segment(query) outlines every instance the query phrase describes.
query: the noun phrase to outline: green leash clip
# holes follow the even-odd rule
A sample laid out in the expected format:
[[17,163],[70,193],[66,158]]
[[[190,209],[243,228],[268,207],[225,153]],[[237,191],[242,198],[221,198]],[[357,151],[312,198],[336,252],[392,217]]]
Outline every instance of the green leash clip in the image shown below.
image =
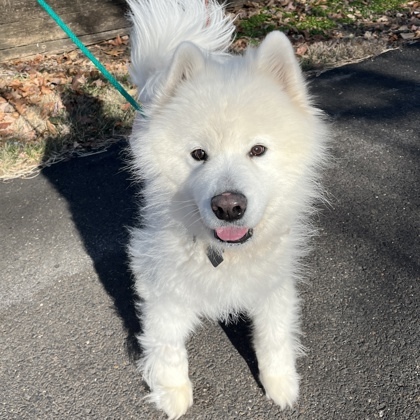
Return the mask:
[[113,76],[107,70],[70,29],[44,0],[37,0],[39,4],[50,16],[58,25],[69,37],[78,48],[82,51],[84,55],[92,61],[92,62],[98,69],[109,81],[128,102],[138,111],[144,116],[144,114],[141,107],[134,99]]

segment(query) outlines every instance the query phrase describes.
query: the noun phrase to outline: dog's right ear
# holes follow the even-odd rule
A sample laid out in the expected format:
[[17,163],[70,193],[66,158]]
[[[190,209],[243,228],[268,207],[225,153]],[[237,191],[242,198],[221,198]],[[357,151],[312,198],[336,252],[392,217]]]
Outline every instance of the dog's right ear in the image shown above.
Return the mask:
[[204,68],[205,64],[205,58],[201,50],[193,43],[186,41],[179,45],[175,52],[163,83],[161,99],[164,101],[173,96],[178,86],[185,81],[190,79],[198,72]]
[[307,108],[310,103],[308,96],[305,82],[299,65],[294,53],[292,45],[284,33],[278,31],[274,31],[267,35],[257,50],[257,64],[259,69],[272,76],[285,90],[296,103]]

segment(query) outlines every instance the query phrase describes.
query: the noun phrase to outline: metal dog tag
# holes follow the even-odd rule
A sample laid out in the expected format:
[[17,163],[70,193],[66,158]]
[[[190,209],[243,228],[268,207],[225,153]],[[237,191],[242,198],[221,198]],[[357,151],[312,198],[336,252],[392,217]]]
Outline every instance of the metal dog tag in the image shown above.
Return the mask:
[[207,249],[207,255],[210,261],[214,267],[216,267],[222,263],[224,259],[223,258],[223,254],[213,248],[209,246]]

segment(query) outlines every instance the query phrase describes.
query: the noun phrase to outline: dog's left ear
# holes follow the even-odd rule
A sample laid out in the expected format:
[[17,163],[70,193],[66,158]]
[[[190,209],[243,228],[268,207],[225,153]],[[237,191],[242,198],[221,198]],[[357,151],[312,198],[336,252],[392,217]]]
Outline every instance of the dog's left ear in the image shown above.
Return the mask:
[[299,65],[294,53],[293,47],[287,37],[279,31],[275,31],[268,34],[257,50],[256,55],[257,64],[258,68],[273,77],[283,86],[285,90],[295,103],[301,106],[306,107],[310,105],[307,91],[304,79]]
[[195,74],[205,67],[205,57],[199,48],[191,42],[185,41],[179,45],[175,52],[170,66],[166,75],[166,79],[162,88],[163,100],[164,101],[173,96],[178,86],[183,82],[190,79]]

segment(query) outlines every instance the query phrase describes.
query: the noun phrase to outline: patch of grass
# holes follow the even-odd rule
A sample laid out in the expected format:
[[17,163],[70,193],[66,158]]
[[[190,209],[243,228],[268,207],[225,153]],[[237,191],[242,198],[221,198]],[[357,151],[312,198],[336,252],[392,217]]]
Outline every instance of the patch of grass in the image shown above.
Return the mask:
[[265,35],[269,32],[276,28],[273,24],[269,24],[269,16],[265,13],[259,13],[261,14],[254,15],[249,18],[242,21],[240,25],[240,30],[239,28],[238,36],[242,36],[252,38],[259,38]]
[[308,31],[312,35],[324,34],[326,32],[336,27],[336,23],[330,19],[326,19],[322,17],[313,16],[309,16],[302,21],[297,22],[292,26],[290,24],[288,29],[292,29],[294,27],[299,31]]
[[367,42],[360,39],[346,39],[338,42],[334,40],[314,43],[308,46],[308,50],[300,59],[301,68],[306,72],[312,72],[316,73],[331,68],[360,61],[372,56],[375,56],[388,49],[386,42],[380,39]]
[[387,12],[391,10],[402,10],[402,6],[403,2],[399,0],[372,0],[368,1],[362,0],[345,1],[333,0],[329,0],[324,3],[331,4],[332,8],[336,10],[342,8],[345,10],[359,12],[363,17],[367,17],[372,14],[381,14]]
[[[399,34],[399,27],[413,27],[406,22],[413,22],[415,2],[405,3],[398,0],[303,0],[299,1],[281,0],[260,1],[258,10],[253,6],[244,6],[239,12],[241,17],[237,21],[237,39],[232,47],[240,53],[249,45],[258,45],[262,38],[273,29],[282,31],[287,34],[294,45],[302,67],[306,71],[313,71],[318,72],[336,66],[359,61],[368,57],[377,55],[391,48],[399,40],[403,38]],[[419,39],[419,31],[413,36]]]
[[258,13],[242,19],[237,23],[238,28],[237,37],[261,38],[274,29],[278,29],[291,34],[322,35],[327,38],[330,32],[347,25],[352,25],[361,20],[375,23],[382,15],[391,11],[395,13],[404,9],[403,2],[396,0],[349,0],[345,1],[333,0],[308,0],[306,1],[292,1],[285,7],[280,7],[281,2],[271,2],[266,6],[262,7]]
[[35,173],[40,163],[40,157],[44,155],[45,141],[33,142],[29,143],[24,139],[11,137],[0,142],[0,179],[6,179],[18,177],[27,177]]

